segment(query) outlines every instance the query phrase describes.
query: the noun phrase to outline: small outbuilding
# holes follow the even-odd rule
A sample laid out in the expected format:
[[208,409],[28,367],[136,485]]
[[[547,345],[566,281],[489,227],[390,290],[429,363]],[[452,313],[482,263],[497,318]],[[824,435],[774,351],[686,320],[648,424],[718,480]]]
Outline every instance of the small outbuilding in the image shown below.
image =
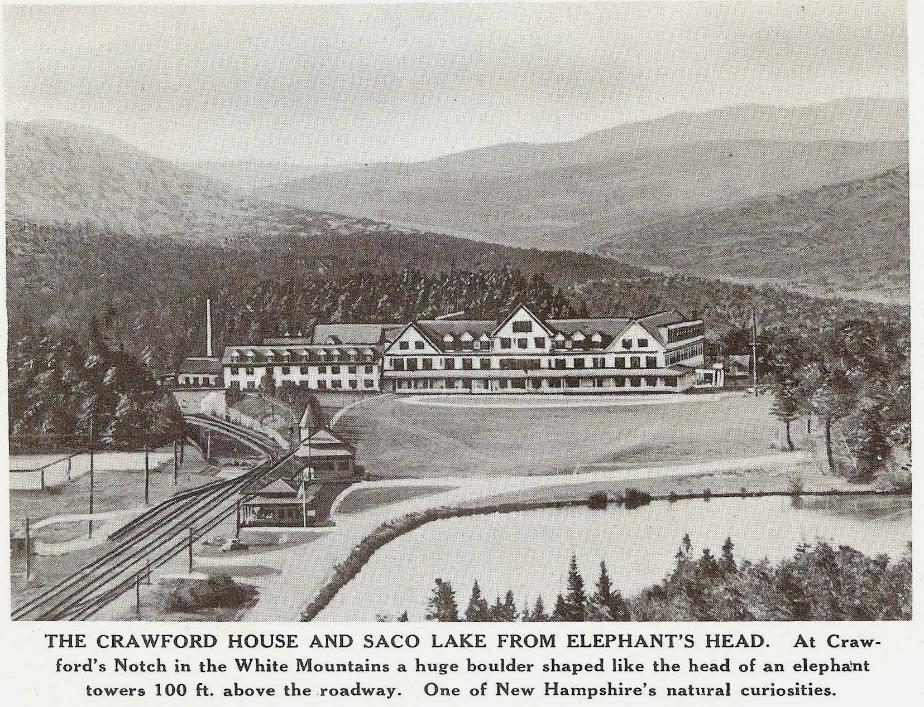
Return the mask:
[[308,476],[308,480],[318,482],[343,481],[351,479],[356,475],[355,450],[351,445],[327,428],[319,428],[302,441],[294,455]]

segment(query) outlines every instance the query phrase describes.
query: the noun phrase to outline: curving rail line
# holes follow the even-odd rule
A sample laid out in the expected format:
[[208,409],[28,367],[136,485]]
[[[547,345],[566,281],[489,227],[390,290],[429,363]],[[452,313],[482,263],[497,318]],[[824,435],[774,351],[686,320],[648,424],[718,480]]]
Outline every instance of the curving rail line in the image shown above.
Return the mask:
[[186,422],[206,426],[260,449],[267,459],[252,470],[236,478],[213,482],[178,494],[157,505],[111,535],[109,540],[115,543],[108,551],[58,584],[14,609],[11,616],[15,620],[81,620],[89,618],[101,608],[129,590],[144,573],[163,564],[183,551],[188,546],[190,529],[195,540],[219,524],[236,510],[237,494],[243,488],[286,463],[290,455],[281,456],[274,444],[261,435],[224,421],[202,416],[190,416]]

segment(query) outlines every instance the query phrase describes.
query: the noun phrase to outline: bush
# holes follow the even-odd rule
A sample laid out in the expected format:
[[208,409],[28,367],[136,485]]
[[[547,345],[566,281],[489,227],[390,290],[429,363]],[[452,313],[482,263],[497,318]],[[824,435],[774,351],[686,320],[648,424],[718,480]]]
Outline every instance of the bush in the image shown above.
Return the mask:
[[627,488],[623,495],[623,503],[626,509],[634,509],[649,504],[652,499],[651,495],[633,488]]
[[253,601],[258,593],[254,586],[236,583],[229,575],[219,574],[203,579],[162,579],[155,596],[159,608],[166,612],[193,612],[213,608],[240,608]]
[[608,498],[606,492],[599,491],[591,494],[590,495],[587,502],[588,508],[593,509],[606,509],[608,504]]

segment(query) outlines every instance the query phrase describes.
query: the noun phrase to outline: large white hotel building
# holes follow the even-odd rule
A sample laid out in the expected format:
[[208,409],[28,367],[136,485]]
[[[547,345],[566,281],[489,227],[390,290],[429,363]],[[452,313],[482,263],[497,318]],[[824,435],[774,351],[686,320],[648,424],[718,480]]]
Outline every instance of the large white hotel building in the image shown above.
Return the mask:
[[221,362],[224,388],[257,389],[270,370],[277,386],[290,383],[314,390],[391,391],[398,393],[494,393],[547,392],[551,393],[678,392],[694,386],[697,369],[704,366],[704,321],[686,317],[673,310],[635,318],[541,319],[525,306],[519,306],[501,321],[445,318],[413,321],[407,324],[317,324],[310,337],[280,337],[265,340],[262,345],[226,346]]

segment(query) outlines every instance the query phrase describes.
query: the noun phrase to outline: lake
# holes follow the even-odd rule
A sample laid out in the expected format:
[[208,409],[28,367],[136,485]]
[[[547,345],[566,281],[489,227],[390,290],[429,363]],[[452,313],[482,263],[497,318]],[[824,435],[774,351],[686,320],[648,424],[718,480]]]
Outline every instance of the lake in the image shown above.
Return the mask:
[[603,511],[579,507],[472,516],[432,522],[384,546],[318,617],[320,621],[373,621],[378,613],[397,615],[407,609],[410,620],[423,620],[430,591],[437,576],[452,583],[461,611],[466,607],[473,583],[476,578],[489,601],[511,588],[520,607],[526,597],[532,605],[538,592],[550,610],[558,593],[564,590],[570,556],[576,554],[582,575],[590,589],[596,581],[600,560],[605,561],[614,584],[627,596],[661,580],[673,566],[675,553],[685,532],[690,535],[696,556],[707,546],[718,556],[725,538],[732,537],[737,558],[778,560],[793,555],[798,544],[823,539],[837,545],[845,544],[869,554],[885,553],[897,559],[911,538],[911,503],[908,497],[803,498],[796,501],[788,497],[748,498],[657,502],[631,511],[615,505]]

